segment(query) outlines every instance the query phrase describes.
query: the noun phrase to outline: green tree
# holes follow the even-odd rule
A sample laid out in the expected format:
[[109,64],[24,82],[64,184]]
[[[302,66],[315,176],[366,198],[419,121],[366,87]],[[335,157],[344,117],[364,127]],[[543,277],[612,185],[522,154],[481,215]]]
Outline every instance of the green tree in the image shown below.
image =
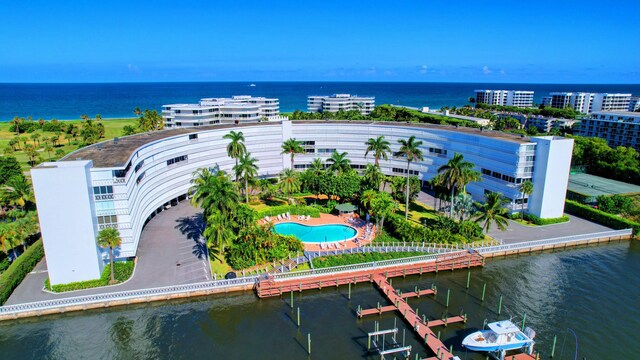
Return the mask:
[[282,147],[282,154],[288,154],[290,155],[291,163],[291,169],[294,169],[294,158],[296,154],[303,154],[304,150],[300,142],[298,141],[294,138],[291,138],[283,142]]
[[364,157],[366,158],[370,151],[374,154],[375,166],[379,168],[379,159],[382,158],[385,160],[388,160],[388,153],[391,152],[390,143],[386,141],[384,136],[379,136],[376,138],[369,138],[365,143],[367,146],[366,151]]
[[59,159],[60,159],[65,156],[66,153],[65,152],[63,149],[57,149],[55,152],[55,156]]
[[110,263],[111,277],[110,284],[116,283],[114,271],[114,256],[113,249],[121,245],[121,240],[119,231],[115,228],[110,227],[100,230],[97,237],[97,242],[99,246],[104,248],[108,248],[110,253]]
[[334,151],[331,156],[331,157],[326,160],[329,165],[329,171],[335,171],[340,174],[347,172],[351,170],[350,161],[347,157],[348,153],[346,152],[339,153],[336,151]]
[[30,183],[24,176],[20,175],[21,176],[14,176],[9,179],[3,187],[3,190],[9,200],[21,208],[24,209],[26,205],[34,200],[32,188]]
[[371,209],[370,214],[375,217],[378,231],[375,233],[377,233],[384,228],[384,223],[385,219],[395,212],[397,204],[390,194],[385,192],[378,192],[376,196],[372,199],[370,205]]
[[323,162],[322,159],[318,158],[314,158],[310,165],[309,169],[308,169],[313,175],[318,176],[322,175],[323,172],[325,167]]
[[411,136],[408,140],[400,139],[397,141],[401,144],[399,151],[395,152],[394,156],[398,158],[405,158],[407,162],[406,177],[406,192],[405,219],[408,219],[409,202],[410,194],[409,195],[410,187],[409,181],[410,175],[410,166],[411,162],[423,160],[422,152],[419,148],[423,142],[416,140],[416,136]]
[[365,188],[378,191],[382,182],[384,179],[384,175],[380,169],[376,166],[372,164],[367,164],[363,174],[363,185]]
[[299,191],[300,187],[300,181],[298,173],[291,168],[285,168],[282,172],[280,176],[280,180],[279,185],[280,189],[286,194],[288,204],[290,201],[290,195],[291,193]]
[[10,122],[13,126],[16,132],[16,136],[20,134],[20,127],[23,121],[24,120],[16,116]]
[[[401,202],[406,202],[405,198],[407,194],[406,183],[404,178],[400,177],[394,176],[391,181],[391,190],[393,198]],[[418,177],[412,174],[409,181],[409,198],[410,202],[416,199],[420,191],[420,181]]]
[[218,211],[214,211],[207,217],[206,227],[202,235],[206,238],[206,243],[210,253],[214,253],[218,255],[223,255],[225,251],[225,247],[232,243],[235,237],[235,233],[228,223],[228,218]]
[[30,135],[31,140],[32,138],[33,144],[35,147],[37,142],[38,146],[39,144],[39,140],[41,136],[39,133],[34,133]]
[[491,224],[495,223],[498,228],[502,231],[506,230],[508,223],[507,215],[509,210],[505,207],[508,202],[508,200],[498,193],[490,192],[485,195],[485,204],[476,204],[479,210],[476,214],[474,219],[476,223],[483,223],[482,227],[486,233],[490,230]]
[[51,152],[55,151],[54,150],[53,146],[47,143],[44,148],[44,151],[48,153],[48,159],[50,162],[51,158]]
[[438,173],[442,175],[442,179],[451,192],[451,196],[450,217],[453,218],[453,215],[455,190],[464,188],[469,182],[481,180],[479,173],[473,170],[475,164],[464,160],[463,154],[455,153],[453,158],[449,160],[446,164],[438,168]]
[[250,153],[247,153],[240,156],[238,164],[234,166],[234,170],[236,174],[236,179],[239,175],[244,179],[244,183],[246,203],[248,204],[249,200],[249,180],[257,176],[258,172],[258,166],[256,165],[257,159],[252,157]]
[[4,253],[8,257],[10,252],[14,247],[18,245],[15,234],[15,226],[10,223],[0,223],[0,244]]
[[524,212],[525,196],[530,196],[533,192],[534,189],[533,184],[530,180],[526,180],[520,184],[519,188],[521,195],[521,207],[522,205],[521,212],[521,220],[524,220]]
[[11,156],[4,156],[0,158],[0,185],[4,185],[11,178],[15,176],[23,176],[21,167],[19,163],[15,157]]
[[[235,159],[235,165],[237,168],[240,157],[247,152],[246,147],[244,143],[245,139],[243,133],[241,132],[230,131],[229,133],[224,135],[222,139],[226,139],[231,140],[227,146],[227,153],[230,158]],[[238,175],[236,172],[236,183],[238,180]]]
[[231,216],[238,204],[239,196],[233,184],[225,172],[220,171],[214,174],[207,169],[199,169],[195,174],[190,191],[193,195],[190,202],[194,206],[200,206],[203,210],[206,219],[214,211],[218,211],[225,216]]
[[142,113],[139,108],[136,108],[137,111],[133,111],[138,115],[140,115],[138,119],[138,128],[143,132],[158,130],[162,130],[164,126],[164,122],[162,118],[156,110],[145,109]]

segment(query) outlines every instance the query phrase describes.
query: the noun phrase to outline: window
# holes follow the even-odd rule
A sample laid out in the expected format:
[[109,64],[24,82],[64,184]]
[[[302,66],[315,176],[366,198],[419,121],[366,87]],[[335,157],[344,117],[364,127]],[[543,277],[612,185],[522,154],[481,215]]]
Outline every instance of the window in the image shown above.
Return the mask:
[[438,155],[445,155],[447,154],[447,150],[438,148],[429,148],[429,152]]
[[117,178],[124,178],[130,169],[131,167],[131,162],[129,162],[126,167],[122,170],[113,170],[113,176]]
[[100,229],[111,228],[117,228],[117,215],[108,215],[106,216],[99,216],[97,217],[99,230]]
[[187,155],[183,155],[172,159],[167,160],[167,166],[169,166],[175,164],[179,162],[186,161],[187,159]]
[[136,181],[137,185],[138,184],[141,182],[145,175],[145,172],[142,172],[138,177]]
[[144,160],[143,160],[135,166],[134,171],[136,174],[144,164]]
[[189,136],[189,140],[194,140],[198,139],[198,134],[190,134]]
[[94,187],[93,188],[94,196],[95,200],[112,200],[113,198],[113,186],[96,186]]
[[[407,170],[404,168],[392,168],[392,172],[396,173],[405,174],[407,173]],[[419,176],[419,171],[413,170],[409,170],[409,174],[412,175]]]
[[317,152],[320,154],[332,154],[332,153],[337,151],[336,149],[324,148],[320,148],[322,149],[317,149]]

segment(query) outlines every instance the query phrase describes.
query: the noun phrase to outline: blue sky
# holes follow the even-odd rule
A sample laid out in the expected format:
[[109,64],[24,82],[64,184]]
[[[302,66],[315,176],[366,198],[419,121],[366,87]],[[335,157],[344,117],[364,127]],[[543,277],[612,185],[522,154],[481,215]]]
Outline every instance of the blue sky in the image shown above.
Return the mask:
[[402,1],[280,1],[276,0],[208,1],[58,1],[1,1],[0,6],[0,82],[109,82],[174,81],[424,81],[539,83],[640,83],[640,1],[471,1],[406,0]]

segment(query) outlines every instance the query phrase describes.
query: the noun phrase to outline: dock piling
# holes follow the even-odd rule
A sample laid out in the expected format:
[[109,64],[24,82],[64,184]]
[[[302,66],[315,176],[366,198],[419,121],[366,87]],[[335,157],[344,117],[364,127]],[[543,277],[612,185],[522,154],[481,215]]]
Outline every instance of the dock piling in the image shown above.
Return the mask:
[[297,310],[297,325],[299,329],[300,326],[300,307],[298,307]]
[[470,281],[470,276],[471,274],[469,270],[468,272],[466,285],[466,289],[469,289]]
[[350,300],[351,296],[351,284],[349,281],[348,286],[348,300]]
[[484,302],[486,287],[486,281],[483,285],[482,295],[481,298],[481,302]]
[[290,293],[290,306],[292,310],[294,306],[294,295],[292,290]]
[[448,308],[449,307],[450,293],[450,289],[447,289],[446,307]]
[[550,357],[553,358],[555,353],[555,349],[556,345],[557,335],[554,335],[554,337],[551,353]]
[[503,297],[502,294],[499,299],[498,315],[500,315],[501,314],[501,310]]
[[522,323],[522,327],[521,327],[524,332],[525,327],[526,317],[526,313],[524,313]]
[[308,353],[310,356],[311,352],[311,335],[312,334],[308,333]]

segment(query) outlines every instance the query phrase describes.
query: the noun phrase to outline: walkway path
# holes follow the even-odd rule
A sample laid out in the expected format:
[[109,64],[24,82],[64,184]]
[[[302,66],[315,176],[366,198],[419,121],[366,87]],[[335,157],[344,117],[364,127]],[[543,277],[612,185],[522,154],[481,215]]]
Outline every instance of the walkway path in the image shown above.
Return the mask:
[[196,241],[199,237],[204,227],[201,212],[185,201],[159,214],[151,221],[147,225],[142,232],[139,245],[137,263],[134,275],[131,279],[123,284],[109,287],[56,294],[42,291],[44,282],[47,277],[46,268],[46,260],[41,261],[35,268],[16,289],[7,301],[6,305],[109,292],[158,287],[201,282],[211,280],[211,274],[204,247]]
[[608,231],[612,229],[572,215],[567,214],[570,220],[569,222],[543,226],[528,226],[522,225],[514,221],[510,220],[507,230],[503,231],[498,230],[495,226],[489,231],[488,235],[496,239],[501,240],[506,244],[513,243],[530,241],[551,238]]

